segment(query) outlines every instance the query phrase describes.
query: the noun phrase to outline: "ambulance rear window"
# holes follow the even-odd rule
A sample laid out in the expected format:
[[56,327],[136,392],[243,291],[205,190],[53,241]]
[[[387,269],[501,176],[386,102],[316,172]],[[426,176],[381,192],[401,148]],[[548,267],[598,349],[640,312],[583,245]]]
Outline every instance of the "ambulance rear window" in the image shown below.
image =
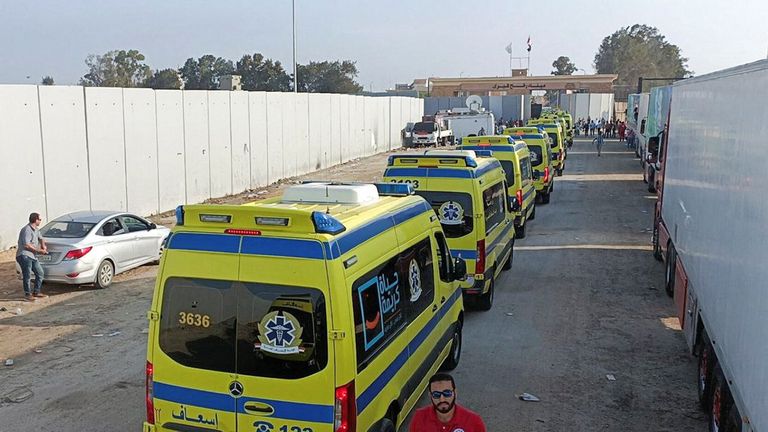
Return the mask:
[[327,337],[325,303],[324,295],[317,289],[290,286],[201,279],[169,278],[165,284],[160,322],[159,346],[166,354],[180,364],[193,368],[274,378],[302,378],[323,369],[327,363]]
[[500,162],[503,169],[505,173],[507,184],[511,185],[515,184],[515,172],[514,165],[512,161],[505,160],[501,160]]
[[428,201],[437,214],[446,237],[451,238],[456,238],[464,236],[473,232],[474,227],[473,222],[473,215],[472,198],[468,193],[430,191],[416,190],[416,194],[421,196]]
[[531,154],[530,156],[532,165],[535,166],[541,165],[544,161],[542,147],[535,145],[529,145],[528,148]]

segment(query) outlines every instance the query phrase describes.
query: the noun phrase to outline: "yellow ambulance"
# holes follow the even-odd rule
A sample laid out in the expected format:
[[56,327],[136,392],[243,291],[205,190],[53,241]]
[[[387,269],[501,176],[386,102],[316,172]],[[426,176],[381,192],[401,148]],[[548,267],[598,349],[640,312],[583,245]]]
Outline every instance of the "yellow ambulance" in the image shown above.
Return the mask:
[[517,197],[507,195],[506,177],[499,161],[491,157],[489,152],[461,151],[428,151],[423,153],[401,154],[390,156],[384,175],[385,182],[412,184],[417,194],[425,198],[434,210],[442,226],[453,254],[466,260],[469,277],[461,285],[464,291],[465,299],[480,310],[488,310],[492,307],[496,280],[502,270],[511,269],[515,233],[512,213],[520,208]]
[[441,367],[449,371],[459,363],[464,312],[459,280],[466,278],[466,262],[453,258],[437,216],[429,204],[406,185],[310,183],[288,187],[281,197],[243,205],[190,205],[177,208],[177,224],[169,238],[162,258],[150,312],[146,370],[146,420],[143,431],[266,431],[279,432],[396,431],[418,401],[431,375]]
[[560,123],[549,119],[538,118],[540,119],[530,119],[527,123],[528,126],[535,126],[543,128],[547,133],[551,141],[550,145],[552,153],[553,165],[556,175],[561,176],[563,173],[565,166],[565,151],[566,153],[564,135]]
[[524,140],[527,145],[530,152],[531,163],[533,170],[533,178],[536,191],[536,198],[543,204],[548,204],[554,187],[554,171],[552,153],[549,143],[548,135],[544,129],[533,126],[506,128],[503,133],[512,137],[516,140]]
[[508,135],[499,135],[497,136],[488,136],[466,137],[462,139],[459,150],[492,151],[493,157],[499,160],[505,172],[509,197],[515,195],[518,202],[522,204],[519,210],[514,213],[514,218],[516,238],[524,238],[526,234],[527,221],[535,218],[536,189],[534,183],[534,176],[531,164],[531,152],[523,140],[516,141]]

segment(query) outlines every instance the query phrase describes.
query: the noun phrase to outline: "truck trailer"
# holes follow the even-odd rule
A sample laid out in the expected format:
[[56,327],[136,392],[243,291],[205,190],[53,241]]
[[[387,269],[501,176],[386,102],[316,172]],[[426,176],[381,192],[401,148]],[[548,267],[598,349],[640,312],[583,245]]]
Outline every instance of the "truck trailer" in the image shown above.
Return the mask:
[[768,243],[768,147],[766,137],[768,132],[768,59],[678,82],[672,85],[668,130],[660,144],[659,157],[662,169],[656,174],[659,198],[655,210],[654,255],[665,263],[666,292],[673,297],[678,317],[691,353],[697,357],[698,371],[696,378],[701,406],[708,413],[711,431],[768,432],[768,259],[765,254]]

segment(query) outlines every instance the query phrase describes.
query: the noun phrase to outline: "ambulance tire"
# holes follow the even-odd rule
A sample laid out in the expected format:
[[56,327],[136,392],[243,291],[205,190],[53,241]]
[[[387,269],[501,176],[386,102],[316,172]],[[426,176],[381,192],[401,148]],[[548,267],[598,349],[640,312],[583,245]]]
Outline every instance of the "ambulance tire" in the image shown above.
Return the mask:
[[462,339],[462,321],[456,321],[454,331],[452,338],[452,342],[451,349],[448,356],[440,367],[440,371],[452,371],[458,366],[461,357]]
[[522,239],[526,237],[526,229],[527,221],[523,221],[523,222],[519,227],[515,227],[515,238],[520,239]]
[[491,277],[490,286],[488,292],[477,297],[476,306],[479,310],[483,311],[487,311],[491,309],[493,304],[494,297],[495,283],[495,268],[491,272]]
[[546,192],[541,195],[541,203],[544,204],[548,204],[550,201],[550,193],[552,192]]
[[563,172],[564,168],[560,168],[562,169],[557,169],[556,171],[556,175],[558,176],[562,176],[563,174]]
[[670,241],[667,250],[667,256],[665,274],[665,291],[670,298],[674,297],[675,274],[676,262],[676,252]]
[[380,423],[378,429],[379,432],[396,432],[395,426],[391,420],[387,418],[384,418]]
[[536,207],[534,204],[533,209],[529,217],[530,220],[534,220],[536,215]]
[[509,270],[513,267],[512,266],[514,251],[514,237],[512,240],[512,246],[511,246],[509,255],[502,268],[504,271]]

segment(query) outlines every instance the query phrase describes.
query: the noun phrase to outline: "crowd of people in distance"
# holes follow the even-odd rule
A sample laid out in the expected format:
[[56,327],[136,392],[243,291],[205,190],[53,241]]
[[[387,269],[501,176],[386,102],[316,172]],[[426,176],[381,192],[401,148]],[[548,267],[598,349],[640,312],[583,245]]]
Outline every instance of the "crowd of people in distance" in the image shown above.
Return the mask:
[[618,138],[620,142],[626,141],[628,129],[625,122],[614,119],[607,120],[604,118],[597,120],[587,117],[586,119],[580,118],[577,121],[575,127],[575,132],[578,137],[583,133],[584,137],[591,136],[596,136],[598,131],[602,131],[605,138]]

